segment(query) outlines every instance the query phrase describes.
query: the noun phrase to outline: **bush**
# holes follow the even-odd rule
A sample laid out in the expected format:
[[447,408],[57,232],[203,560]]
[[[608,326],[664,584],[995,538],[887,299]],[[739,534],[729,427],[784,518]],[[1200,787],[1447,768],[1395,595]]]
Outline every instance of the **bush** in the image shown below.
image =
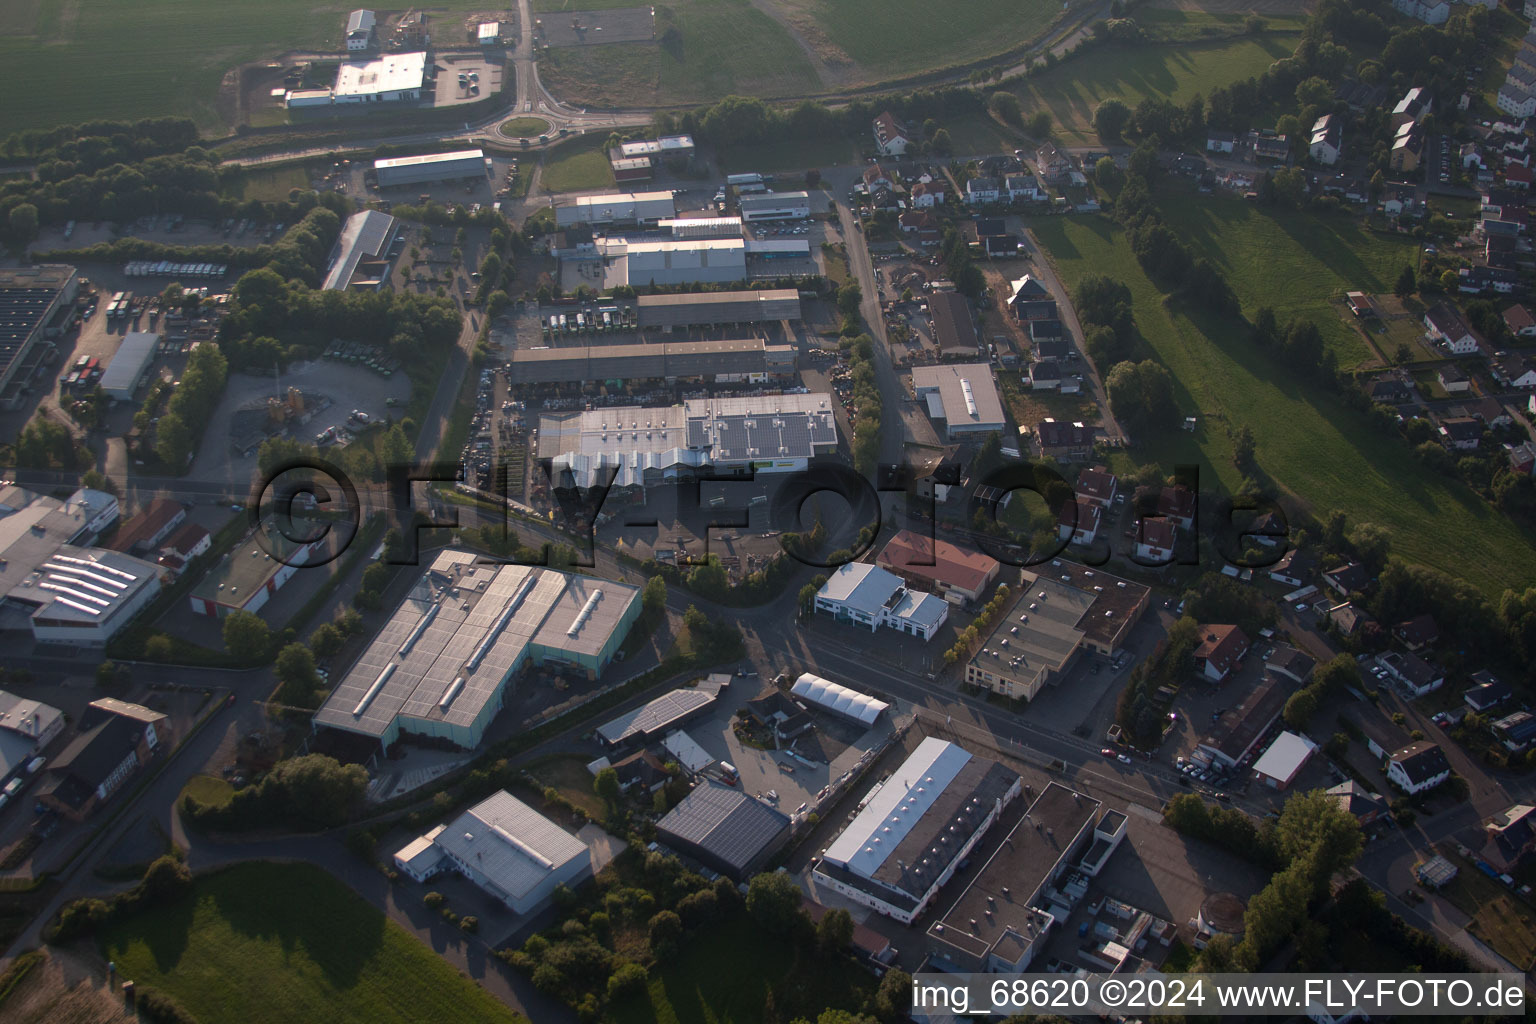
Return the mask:
[[431,891],[424,896],[423,903],[430,908],[440,908],[446,901],[446,897],[439,892]]
[[169,995],[156,989],[144,987],[137,987],[135,993],[135,1008],[139,1018],[152,1024],[198,1024],[197,1019]]
[[610,975],[607,985],[607,993],[609,1001],[615,1001],[629,994],[643,990],[647,981],[647,974],[643,967],[633,962],[625,961]]

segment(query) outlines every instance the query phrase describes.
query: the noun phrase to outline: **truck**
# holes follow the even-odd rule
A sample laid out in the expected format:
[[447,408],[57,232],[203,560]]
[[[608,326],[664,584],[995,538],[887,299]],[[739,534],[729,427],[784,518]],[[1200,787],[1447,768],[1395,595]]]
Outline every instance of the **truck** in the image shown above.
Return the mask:
[[727,185],[738,188],[750,185],[762,185],[764,180],[762,175],[758,173],[745,173],[739,174],[729,175],[726,180]]

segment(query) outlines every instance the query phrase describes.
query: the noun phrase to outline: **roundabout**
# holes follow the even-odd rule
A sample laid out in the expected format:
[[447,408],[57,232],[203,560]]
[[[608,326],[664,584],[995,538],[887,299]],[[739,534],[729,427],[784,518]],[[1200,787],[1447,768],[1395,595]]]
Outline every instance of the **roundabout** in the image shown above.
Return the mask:
[[535,138],[550,133],[552,126],[548,120],[542,117],[526,116],[518,116],[501,123],[498,128],[501,135],[512,139]]

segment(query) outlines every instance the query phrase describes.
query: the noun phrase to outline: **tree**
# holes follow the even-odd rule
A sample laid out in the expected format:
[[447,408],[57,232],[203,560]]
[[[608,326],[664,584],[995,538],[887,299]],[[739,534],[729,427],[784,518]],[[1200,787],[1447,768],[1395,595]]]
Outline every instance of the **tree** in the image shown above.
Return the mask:
[[676,952],[677,944],[683,933],[683,924],[678,914],[670,910],[663,910],[651,917],[648,923],[648,938],[653,954],[659,959],[666,959]]
[[603,800],[610,810],[616,809],[619,805],[622,793],[616,770],[611,766],[601,769],[594,778],[594,792]]
[[1234,443],[1233,461],[1235,466],[1246,474],[1252,471],[1255,465],[1255,438],[1250,427],[1244,425],[1240,430]]
[[113,661],[103,661],[98,666],[96,672],[96,682],[98,686],[107,687],[114,685],[119,679],[119,667]]
[[1115,416],[1133,433],[1157,429],[1169,426],[1178,412],[1173,397],[1171,377],[1163,366],[1152,360],[1145,360],[1140,363],[1122,362],[1112,368],[1105,382]]
[[1052,125],[1052,119],[1050,113],[1045,110],[1040,110],[1030,117],[1027,128],[1028,133],[1032,138],[1043,139],[1049,135]]
[[161,417],[156,429],[155,454],[174,471],[179,474],[185,471],[187,464],[192,453],[194,436],[189,426],[175,411],[169,411]]
[[1111,193],[1116,192],[1124,181],[1124,175],[1111,157],[1106,155],[1096,162],[1094,170],[1096,183],[1102,188]]
[[851,945],[854,927],[852,919],[847,910],[839,908],[827,911],[818,923],[816,930],[818,947],[825,956],[841,953]]
[[1323,790],[1290,795],[1276,825],[1276,837],[1282,856],[1293,863],[1307,865],[1312,899],[1326,894],[1331,876],[1351,866],[1363,847],[1363,836],[1357,819]]
[[12,235],[23,244],[29,242],[36,237],[39,226],[39,215],[37,207],[30,203],[21,203],[11,209],[9,216],[9,225]]
[[906,1019],[911,1007],[912,977],[898,968],[892,967],[883,976],[874,996],[874,1009],[881,1020],[891,1022]]
[[368,781],[367,771],[361,766],[354,764],[343,765],[327,755],[311,754],[279,762],[261,785],[265,787],[275,787],[295,816],[321,826],[339,825],[363,797]]
[[265,660],[270,648],[270,629],[265,621],[253,613],[237,609],[226,617],[222,631],[223,641],[228,652],[238,661],[248,664],[258,664]]
[[667,584],[665,578],[661,576],[653,576],[647,582],[642,592],[642,605],[643,613],[650,617],[656,617],[664,612],[667,596]]
[[311,707],[315,705],[315,695],[321,683],[311,650],[300,643],[289,643],[281,649],[275,663],[275,674],[280,683],[277,699],[282,703],[298,707]]
[[784,872],[760,873],[750,880],[746,901],[746,909],[763,929],[776,935],[787,935],[804,917],[801,890],[790,875]]
[[930,145],[933,153],[940,156],[947,156],[953,154],[953,146],[950,134],[947,129],[939,128],[932,136]]
[[1120,139],[1133,114],[1129,107],[1119,99],[1105,99],[1098,105],[1093,116],[1093,128],[1100,138],[1105,141]]
[[1020,124],[1022,117],[1021,105],[1016,95],[1002,90],[991,94],[988,100],[988,108],[995,117],[1007,124],[1016,126]]
[[1303,730],[1316,711],[1317,701],[1310,689],[1302,689],[1293,694],[1284,705],[1283,714],[1285,722],[1292,730]]
[[316,658],[322,661],[326,660],[338,653],[345,640],[343,635],[336,625],[329,623],[325,623],[315,629],[310,638],[309,643],[310,649]]
[[860,287],[857,283],[849,282],[838,289],[836,299],[839,312],[845,317],[855,317],[859,315],[862,298],[862,292]]

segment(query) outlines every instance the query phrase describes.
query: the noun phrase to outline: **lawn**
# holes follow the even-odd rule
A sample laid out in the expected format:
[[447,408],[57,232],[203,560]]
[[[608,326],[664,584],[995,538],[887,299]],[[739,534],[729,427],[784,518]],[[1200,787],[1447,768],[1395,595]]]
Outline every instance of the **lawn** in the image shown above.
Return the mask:
[[1525,972],[1536,966],[1536,911],[1514,897],[1504,888],[1452,852],[1446,852],[1450,860],[1460,868],[1457,876],[1441,890],[1441,895],[1472,919],[1467,930]]
[[543,188],[553,192],[583,191],[607,188],[616,184],[610,162],[605,150],[606,135],[592,135],[557,147],[546,157],[540,181]]
[[194,776],[188,780],[182,791],[181,796],[192,796],[202,805],[220,807],[229,803],[234,793],[234,788],[226,781],[218,777],[200,774]]
[[555,94],[574,104],[622,108],[711,102],[731,93],[769,98],[817,91],[822,84],[807,58],[785,29],[743,0],[680,0],[657,10],[658,43],[633,42],[550,48],[540,56],[540,79]]
[[462,976],[437,955],[323,870],[312,865],[250,862],[198,879],[191,895],[108,926],[101,939],[102,955],[116,962],[121,976],[169,993],[203,1024],[308,1024],[321,1016],[329,1024],[457,1024],[462,1021],[514,1023],[523,1019]]
[[[1259,469],[1317,516],[1339,507],[1355,522],[1374,522],[1389,533],[1396,554],[1470,581],[1496,601],[1505,588],[1523,589],[1536,574],[1536,551],[1531,540],[1469,490],[1426,469],[1400,438],[1385,433],[1338,398],[1248,343],[1244,326],[1170,304],[1142,272],[1121,232],[1108,218],[1048,218],[1036,223],[1034,232],[1069,286],[1089,273],[1103,273],[1124,281],[1132,291],[1138,324],[1149,345],[1175,378],[1175,397],[1184,412],[1200,415],[1196,432],[1171,430],[1116,458],[1122,470],[1132,463],[1156,462],[1169,472],[1176,463],[1198,464],[1206,481],[1218,480],[1229,493],[1241,482],[1232,460],[1232,439],[1244,425],[1255,432]],[[1245,310],[1279,299],[1286,291],[1279,283],[1298,268],[1277,262],[1263,279],[1242,271],[1232,276]],[[1292,232],[1310,233],[1306,215],[1293,215]],[[1200,249],[1211,258],[1232,259],[1219,251]],[[1287,251],[1304,256],[1299,246]]]
[[527,770],[545,787],[554,787],[560,794],[595,820],[601,821],[607,816],[607,809],[602,799],[598,797],[594,789],[595,777],[586,767],[586,758],[573,755],[556,756],[529,766]]
[[1240,199],[1219,198],[1170,189],[1157,200],[1166,220],[1196,251],[1216,261],[1244,301],[1244,312],[1250,315],[1260,303],[1272,306],[1282,324],[1291,316],[1306,316],[1316,321],[1342,366],[1349,367],[1374,357],[1358,333],[1340,319],[1339,309],[1328,301],[1330,296],[1343,291],[1390,292],[1402,267],[1416,260],[1413,239],[1369,231],[1353,216],[1276,215]]
[[1054,0],[969,0],[963,3],[934,3],[929,0],[884,0],[875,11],[866,0],[775,0],[789,10],[803,9],[814,21],[812,36],[825,35],[825,45],[818,46],[829,61],[852,60],[870,77],[906,76],[929,69],[999,55],[1042,35],[1062,10]]
[[[31,3],[7,4],[1,18],[6,30],[0,38],[0,65],[6,68],[6,101],[0,113],[0,136],[28,127],[45,127],[94,119],[179,115],[193,117],[206,130],[223,130],[228,108],[221,106],[220,89],[223,76],[239,64],[298,49],[337,50],[348,12],[357,5],[339,0],[264,0],[260,3],[204,2],[197,0],[36,0]],[[485,9],[471,0],[441,0],[432,4],[435,16],[449,24],[453,13]]]
[[764,933],[746,913],[739,913],[733,918],[685,941],[682,952],[651,977],[647,992],[613,1007],[612,1015],[617,1024],[759,1024],[765,1019],[769,1002],[775,1007],[777,1019],[814,1018],[825,1008],[857,1009],[875,982],[870,976],[846,963],[819,960],[809,965],[797,959],[795,945]]
[[543,118],[527,116],[514,118],[501,124],[498,129],[503,136],[516,139],[527,138],[535,138],[548,132],[550,128],[549,122]]
[[1208,95],[1213,89],[1262,74],[1274,61],[1292,55],[1298,36],[1288,33],[1269,34],[1202,43],[1099,47],[1064,61],[1052,70],[1030,77],[1015,89],[1028,113],[1042,108],[1048,110],[1059,127],[1060,141],[1075,145],[1101,142],[1091,128],[1092,114],[1101,101],[1117,97],[1133,109],[1144,97],[1161,97],[1182,105],[1196,94]]
[[245,172],[240,178],[239,197],[247,200],[252,199],[268,202],[286,202],[291,188],[308,189],[312,187],[304,167],[298,164],[274,168],[255,167]]

